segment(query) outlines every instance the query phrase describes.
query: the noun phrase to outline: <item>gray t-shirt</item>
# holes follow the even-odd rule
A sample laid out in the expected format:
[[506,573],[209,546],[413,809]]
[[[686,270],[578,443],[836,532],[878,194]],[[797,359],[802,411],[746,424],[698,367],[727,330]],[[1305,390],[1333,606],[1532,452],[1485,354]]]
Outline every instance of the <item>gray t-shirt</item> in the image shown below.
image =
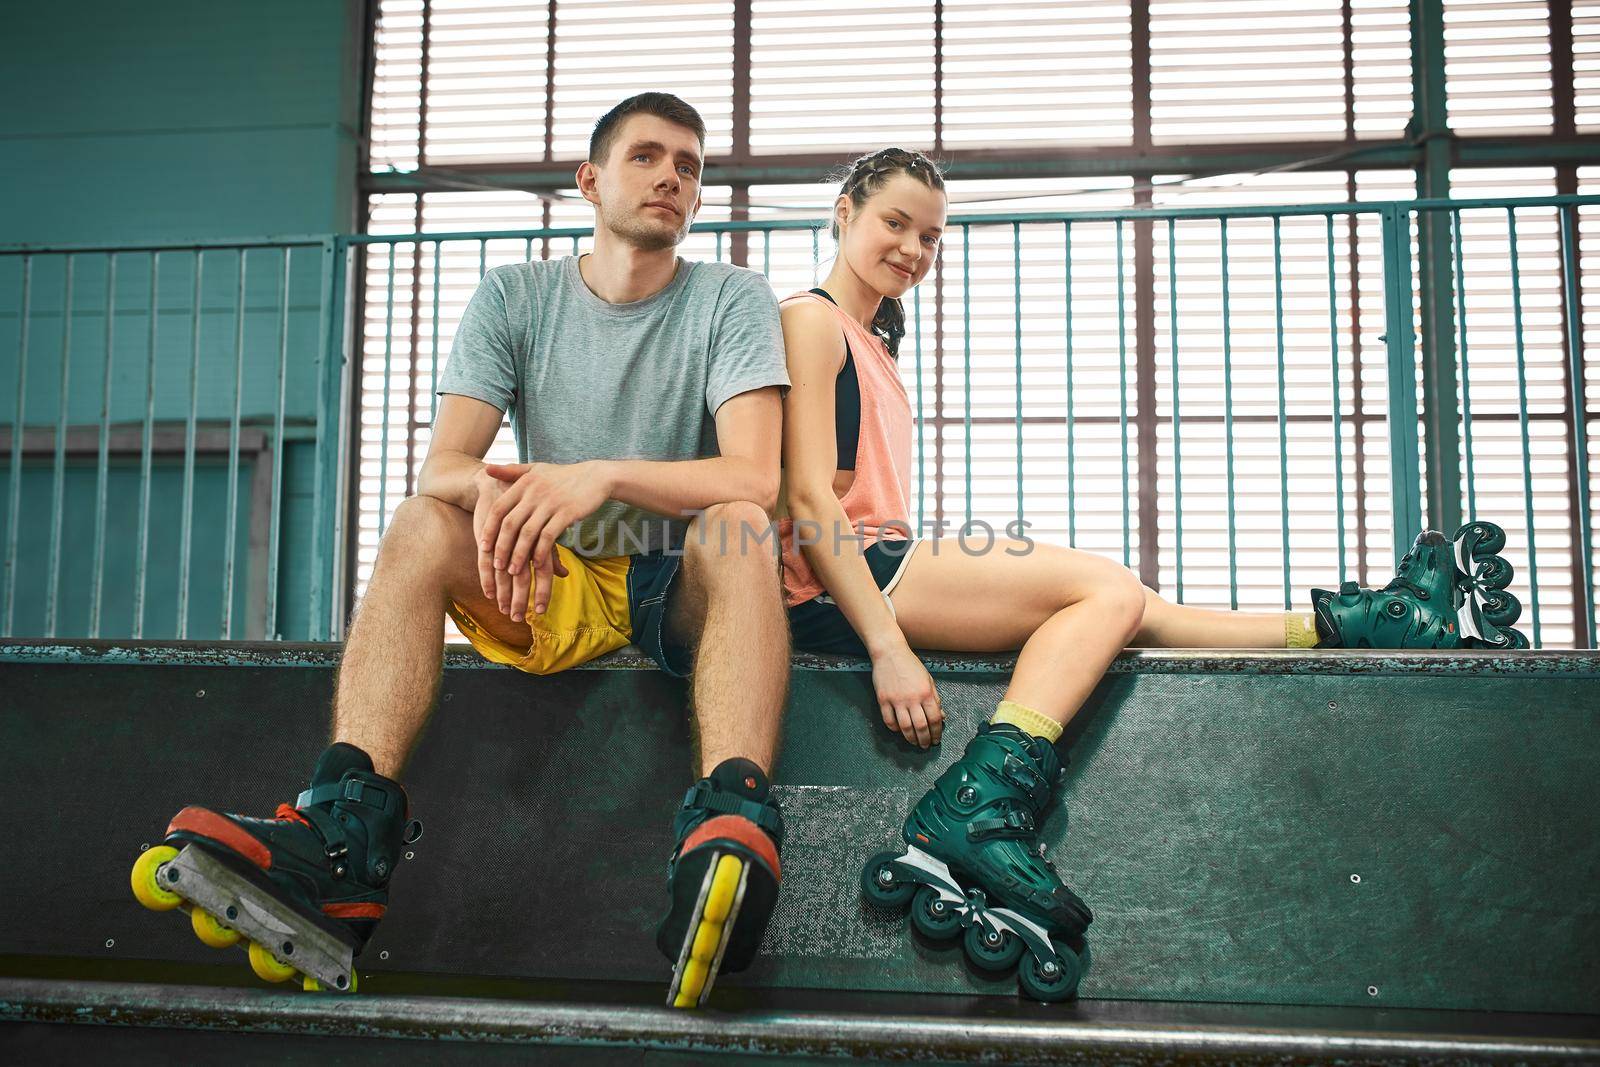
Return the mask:
[[[688,460],[718,455],[713,417],[721,404],[737,394],[769,386],[788,386],[778,304],[761,274],[734,265],[679,260],[676,276],[662,291],[637,302],[613,305],[598,298],[581,279],[577,257],[497,266],[486,274],[467,307],[438,387],[439,392],[473,397],[508,412],[521,461],[567,464],[596,459]],[[681,548],[687,521],[660,516],[612,499],[561,535],[560,542],[585,556],[613,556]]]

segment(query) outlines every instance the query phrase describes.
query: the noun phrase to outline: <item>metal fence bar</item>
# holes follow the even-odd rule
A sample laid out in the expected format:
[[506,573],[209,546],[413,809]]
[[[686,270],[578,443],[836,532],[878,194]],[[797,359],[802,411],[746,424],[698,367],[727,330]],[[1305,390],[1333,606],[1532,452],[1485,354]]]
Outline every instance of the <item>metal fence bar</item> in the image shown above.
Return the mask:
[[1276,369],[1280,470],[1280,514],[1282,563],[1283,605],[1286,611],[1293,607],[1290,570],[1288,464],[1285,349],[1281,232],[1281,218],[1273,218],[1274,307],[1276,346]]
[[69,414],[70,360],[73,291],[75,256],[70,254],[65,258],[62,315],[62,357],[60,379],[59,413],[56,427],[52,487],[51,538],[45,625],[45,637],[56,637],[64,509],[65,455],[66,431]]
[[1382,217],[1385,288],[1389,439],[1394,559],[1398,564],[1423,523],[1420,484],[1420,461],[1411,283],[1410,213],[1403,208],[1392,204]]
[[1525,517],[1528,542],[1528,577],[1531,594],[1532,644],[1534,648],[1541,648],[1538,577],[1532,489],[1531,449],[1527,405],[1526,369],[1523,330],[1523,314],[1515,208],[1506,207],[1507,219],[1518,395],[1518,403]]
[[1014,254],[1013,275],[1015,349],[1015,408],[1017,521],[1021,521],[1024,515],[1023,488],[1023,343],[1021,269],[1021,224],[1016,222],[1013,226],[1013,248]]
[[439,328],[440,308],[440,277],[442,273],[442,242],[434,242],[433,271],[430,383],[430,443],[433,424],[437,419],[438,397]]
[[1131,517],[1129,479],[1130,460],[1128,430],[1127,349],[1125,303],[1124,227],[1123,220],[1118,219],[1115,226],[1117,299],[1116,306],[1119,365],[1119,430],[1121,477],[1122,562],[1125,567],[1131,566]]
[[1476,482],[1474,470],[1474,451],[1472,443],[1472,411],[1470,397],[1470,383],[1463,255],[1463,243],[1461,211],[1452,211],[1452,226],[1454,269],[1453,279],[1455,292],[1462,400],[1461,404],[1468,503],[1467,517],[1469,521],[1477,517],[1476,502]]
[[23,257],[21,278],[22,282],[20,328],[18,345],[17,396],[14,416],[13,445],[10,458],[8,520],[5,556],[4,622],[3,632],[5,636],[12,636],[13,626],[18,544],[20,528],[20,495],[22,476],[22,443],[25,433],[25,415],[33,259],[31,255]]
[[204,250],[198,250],[195,255],[194,283],[192,302],[192,351],[189,380],[189,401],[185,432],[182,517],[181,522],[177,637],[182,640],[187,634],[195,465],[196,417],[198,402],[198,383],[201,342]]
[[1075,438],[1073,395],[1073,329],[1072,306],[1072,221],[1063,222],[1064,238],[1065,341],[1066,419],[1067,459],[1068,537],[1069,546],[1076,546],[1075,453]]
[[924,508],[926,494],[925,470],[924,405],[922,360],[922,348],[923,334],[920,295],[920,285],[912,290],[915,327],[914,341],[915,347],[915,381],[917,398],[916,409],[918,511],[916,530],[919,536],[923,528]]
[[1177,268],[1175,236],[1175,219],[1169,218],[1167,222],[1168,250],[1169,328],[1172,374],[1172,427],[1173,435],[1175,560],[1176,574],[1176,599],[1180,604],[1183,599],[1182,482],[1181,461],[1181,438],[1178,313],[1177,286]]
[[239,446],[243,384],[244,338],[247,274],[247,250],[240,248],[238,260],[233,403],[231,414],[227,471],[226,505],[222,603],[220,626],[224,639],[231,638],[232,607],[235,566],[235,547],[237,514],[237,487],[239,464]]
[[116,274],[116,253],[108,255],[106,275],[105,348],[96,471],[96,502],[93,569],[91,579],[91,605],[89,625],[89,637],[99,637],[102,601],[109,473],[109,436],[112,395]]
[[1346,563],[1345,512],[1342,471],[1342,412],[1340,390],[1337,280],[1333,215],[1326,217],[1326,244],[1330,354],[1331,416],[1335,470],[1335,487],[1338,577],[1341,584],[1345,581]]
[[278,635],[277,615],[278,603],[279,561],[283,504],[282,483],[285,444],[284,440],[290,299],[291,293],[291,250],[285,247],[281,254],[281,268],[279,350],[272,444],[271,509],[268,546],[264,637],[274,640]]
[[[395,261],[399,245],[389,245],[388,264],[387,302],[384,339],[384,383],[380,428],[379,504],[377,515],[378,534],[381,538],[386,529],[388,513],[387,502],[388,461],[390,428],[390,390],[387,385],[390,380],[392,363],[394,323]],[[480,284],[484,274],[485,242],[480,242]]]
[[1230,608],[1238,611],[1237,546],[1234,477],[1230,296],[1229,272],[1228,220],[1225,216],[1220,222],[1221,313],[1222,317],[1223,387],[1225,453],[1225,472]]
[[1575,207],[1567,206],[1560,209],[1562,248],[1562,267],[1566,312],[1567,351],[1572,392],[1570,406],[1574,423],[1574,478],[1578,504],[1580,565],[1582,590],[1575,590],[1575,604],[1581,605],[1582,613],[1579,617],[1580,632],[1590,649],[1596,646],[1596,624],[1592,520],[1589,490],[1589,469],[1587,435],[1587,415],[1580,401],[1584,367],[1581,332],[1582,312],[1578,288],[1579,240]]
[[314,475],[308,599],[311,619],[310,634],[313,640],[325,640],[334,630],[334,603],[336,599],[334,555],[339,551],[338,518],[339,505],[337,484],[340,458],[330,441],[338,437],[337,428],[341,421],[339,381],[342,375],[342,338],[345,333],[344,311],[347,301],[347,244],[332,238],[322,245],[319,290],[325,303],[319,314],[318,351],[315,364],[317,456]]
[[159,266],[161,252],[150,253],[150,272],[145,409],[141,429],[140,460],[140,496],[134,583],[133,638],[143,637],[148,561],[155,395],[159,309]]
[[962,290],[963,314],[963,359],[964,427],[964,481],[965,509],[963,531],[971,524],[972,520],[971,357],[971,315],[970,226],[963,226],[963,286]]

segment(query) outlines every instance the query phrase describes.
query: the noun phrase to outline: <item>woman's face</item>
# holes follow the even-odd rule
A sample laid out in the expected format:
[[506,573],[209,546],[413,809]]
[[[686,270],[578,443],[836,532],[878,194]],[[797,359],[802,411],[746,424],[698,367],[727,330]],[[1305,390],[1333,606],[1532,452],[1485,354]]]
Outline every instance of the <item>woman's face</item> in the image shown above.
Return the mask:
[[894,174],[859,209],[842,195],[834,206],[841,233],[841,253],[856,275],[884,296],[900,298],[927,275],[933,264],[946,219],[947,200],[943,191],[930,188],[904,172]]

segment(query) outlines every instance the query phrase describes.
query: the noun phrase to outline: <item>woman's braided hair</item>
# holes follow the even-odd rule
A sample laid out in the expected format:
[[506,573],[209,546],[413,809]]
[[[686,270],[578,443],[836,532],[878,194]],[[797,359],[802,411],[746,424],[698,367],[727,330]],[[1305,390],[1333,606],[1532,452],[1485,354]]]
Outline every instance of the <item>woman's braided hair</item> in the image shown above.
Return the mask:
[[[858,158],[836,179],[840,182],[839,196],[848,196],[855,209],[861,209],[869,198],[879,192],[894,174],[905,173],[933,190],[944,190],[944,181],[938,166],[921,152],[890,147]],[[873,331],[883,337],[890,354],[897,358],[899,343],[905,332],[905,315],[901,301],[896,298],[884,297],[872,324]],[[830,223],[830,234],[837,243],[839,236],[837,221]]]

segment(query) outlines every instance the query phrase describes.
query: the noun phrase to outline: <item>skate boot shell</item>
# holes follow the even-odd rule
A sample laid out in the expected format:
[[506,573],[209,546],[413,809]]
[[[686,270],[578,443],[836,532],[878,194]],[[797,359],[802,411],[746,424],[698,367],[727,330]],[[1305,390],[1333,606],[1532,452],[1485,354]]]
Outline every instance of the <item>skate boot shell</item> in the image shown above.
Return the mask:
[[869,859],[862,871],[862,890],[869,903],[898,910],[909,903],[911,926],[932,940],[961,939],[965,953],[976,967],[1003,973],[1018,963],[1018,983],[1025,995],[1048,1003],[1072,998],[1090,957],[1083,936],[1093,917],[1087,905],[1063,883],[1038,840],[1037,826],[1061,774],[1062,764],[1051,744],[1009,724],[985,723],[958,761],[946,770],[913,809],[903,828],[904,849],[881,852]]
[[705,1004],[718,974],[746,970],[757,952],[777,899],[781,875],[779,856],[783,835],[782,811],[769,795],[767,779],[753,762],[737,758],[723,763],[689,789],[673,824],[676,843],[668,869],[669,911],[657,929],[657,947],[675,965],[666,1003],[671,1007],[690,1008]]
[[386,910],[389,881],[403,845],[420,837],[421,824],[407,820],[407,798],[400,784],[373,772],[369,757],[351,745],[335,745],[325,752],[309,785],[294,805],[281,804],[271,820],[219,813],[199,806],[186,807],[173,818],[162,843],[143,852],[131,873],[135,899],[151,910],[187,909],[196,935],[213,948],[245,943],[253,972],[265,980],[279,983],[300,973],[304,988],[351,992],[357,987],[353,963]]
[[1450,540],[1434,530],[1422,532],[1399,563],[1395,577],[1381,590],[1365,589],[1355,582],[1344,582],[1337,592],[1313,588],[1311,595],[1319,643],[1322,648],[1449,649],[1518,649],[1530,647],[1525,635],[1511,627],[1521,615],[1521,602],[1506,589],[1515,574],[1512,565],[1497,553],[1506,545],[1504,531],[1493,523],[1478,521],[1463,525]]

